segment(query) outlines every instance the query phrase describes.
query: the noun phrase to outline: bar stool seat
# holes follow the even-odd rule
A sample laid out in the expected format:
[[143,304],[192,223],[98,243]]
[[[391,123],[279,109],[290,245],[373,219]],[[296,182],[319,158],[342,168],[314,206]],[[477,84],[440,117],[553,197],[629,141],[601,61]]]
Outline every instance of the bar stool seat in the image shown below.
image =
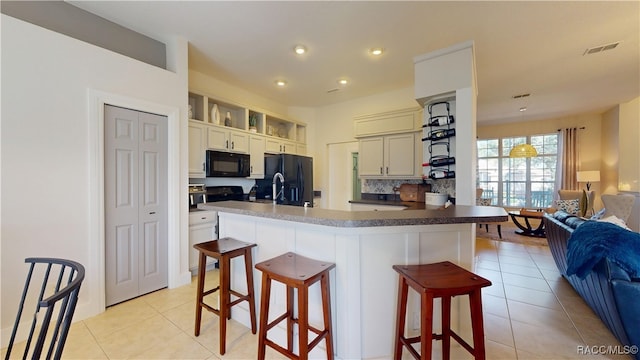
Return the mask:
[[[251,248],[258,245],[229,238],[224,238],[196,244],[193,246],[199,253],[198,281],[196,299],[195,337],[200,335],[202,308],[219,316],[220,326],[220,354],[224,355],[226,351],[226,321],[231,318],[231,307],[243,301],[248,301],[249,307],[252,333],[256,335],[256,319],[252,261]],[[239,256],[244,256],[247,286],[247,294],[242,294],[230,288],[230,263],[231,259]],[[209,290],[204,291],[204,285],[206,270],[206,256],[219,259],[219,286]],[[220,308],[216,309],[204,302],[204,297],[216,292],[220,290],[219,299]],[[237,296],[237,300],[231,301],[231,295]]]
[[[415,359],[431,359],[432,353],[432,340],[443,340],[442,349],[443,359],[448,360],[450,356],[450,338],[452,337],[477,359],[485,360],[485,352],[481,292],[481,288],[490,286],[491,282],[448,261],[430,264],[416,265],[394,265],[393,269],[398,272],[400,277],[398,295],[396,337],[394,359],[401,360],[403,345]],[[451,297],[459,295],[469,295],[473,337],[473,348],[450,328]],[[421,335],[413,338],[405,338],[404,331],[406,320],[407,300],[409,287],[418,292],[421,298]],[[432,334],[433,322],[433,298],[442,298],[442,334]],[[421,354],[417,353],[411,344],[421,342]]]
[[[333,359],[329,282],[329,271],[334,268],[335,264],[311,259],[290,252],[259,263],[254,266],[262,272],[262,282],[258,355],[258,360],[265,359],[266,346],[270,347],[291,359],[308,359],[308,354],[322,339],[326,340],[327,359]],[[320,280],[324,325],[324,330],[320,330],[308,324],[308,291],[310,286]],[[287,295],[287,309],[285,313],[269,323],[268,321],[271,285],[273,279],[286,285]],[[268,330],[272,328],[285,319],[287,320],[287,349],[268,339],[267,334]],[[299,331],[299,356],[293,352],[293,324],[298,323]],[[294,318],[293,305],[294,289],[298,289],[298,319]],[[309,343],[309,331],[313,332],[318,335]]]

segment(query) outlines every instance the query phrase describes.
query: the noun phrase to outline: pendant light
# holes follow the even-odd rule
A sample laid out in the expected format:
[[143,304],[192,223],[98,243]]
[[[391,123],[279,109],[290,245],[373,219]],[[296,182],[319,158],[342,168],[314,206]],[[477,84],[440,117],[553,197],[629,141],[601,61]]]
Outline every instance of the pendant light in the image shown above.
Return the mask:
[[[519,144],[514,146],[510,151],[509,156],[511,158],[522,158],[537,157],[537,150],[532,145],[525,143]],[[522,117],[524,112],[527,110],[527,106],[523,106],[518,109]],[[527,97],[530,95],[528,94],[520,95],[512,97],[514,98],[522,98]]]
[[512,158],[521,158],[536,157],[537,155],[537,150],[532,145],[525,143],[524,144],[520,144],[515,146],[510,150],[509,157]]

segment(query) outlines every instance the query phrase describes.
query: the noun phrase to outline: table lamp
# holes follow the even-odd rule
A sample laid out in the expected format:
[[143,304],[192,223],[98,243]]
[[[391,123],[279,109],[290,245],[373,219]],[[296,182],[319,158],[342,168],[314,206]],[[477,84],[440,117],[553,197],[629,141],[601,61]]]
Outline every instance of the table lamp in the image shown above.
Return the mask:
[[600,180],[600,171],[595,170],[597,171],[578,171],[577,174],[577,182],[586,182],[586,187],[587,191],[590,191],[591,182],[599,182]]

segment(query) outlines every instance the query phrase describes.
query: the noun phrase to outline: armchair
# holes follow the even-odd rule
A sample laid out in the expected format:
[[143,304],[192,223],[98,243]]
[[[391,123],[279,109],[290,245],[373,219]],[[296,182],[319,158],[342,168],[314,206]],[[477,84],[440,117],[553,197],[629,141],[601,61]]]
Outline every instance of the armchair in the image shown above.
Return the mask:
[[595,191],[586,191],[587,195],[587,204],[583,204],[583,190],[569,190],[561,189],[558,190],[559,200],[579,200],[578,212],[572,214],[575,215],[586,216],[586,210],[584,214],[580,214],[580,209],[587,209],[592,208],[595,198]]

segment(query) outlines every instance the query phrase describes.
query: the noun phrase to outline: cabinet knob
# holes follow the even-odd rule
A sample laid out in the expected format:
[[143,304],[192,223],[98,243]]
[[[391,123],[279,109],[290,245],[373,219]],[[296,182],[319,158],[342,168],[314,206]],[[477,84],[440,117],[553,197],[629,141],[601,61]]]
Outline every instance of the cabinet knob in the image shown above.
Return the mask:
[[251,164],[250,169],[250,173],[253,173],[253,167]]
[[206,170],[205,163],[203,163],[202,166],[202,170],[205,171]]
[[225,143],[225,148],[229,148],[229,142],[227,139]]
[[384,174],[383,171],[383,167],[380,167],[380,173],[381,175]]
[[157,214],[155,213],[157,212],[153,211],[149,213],[150,215]]
[[389,172],[389,167],[386,167],[386,173],[388,176]]
[[231,149],[234,149],[234,143],[232,140],[231,145]]

